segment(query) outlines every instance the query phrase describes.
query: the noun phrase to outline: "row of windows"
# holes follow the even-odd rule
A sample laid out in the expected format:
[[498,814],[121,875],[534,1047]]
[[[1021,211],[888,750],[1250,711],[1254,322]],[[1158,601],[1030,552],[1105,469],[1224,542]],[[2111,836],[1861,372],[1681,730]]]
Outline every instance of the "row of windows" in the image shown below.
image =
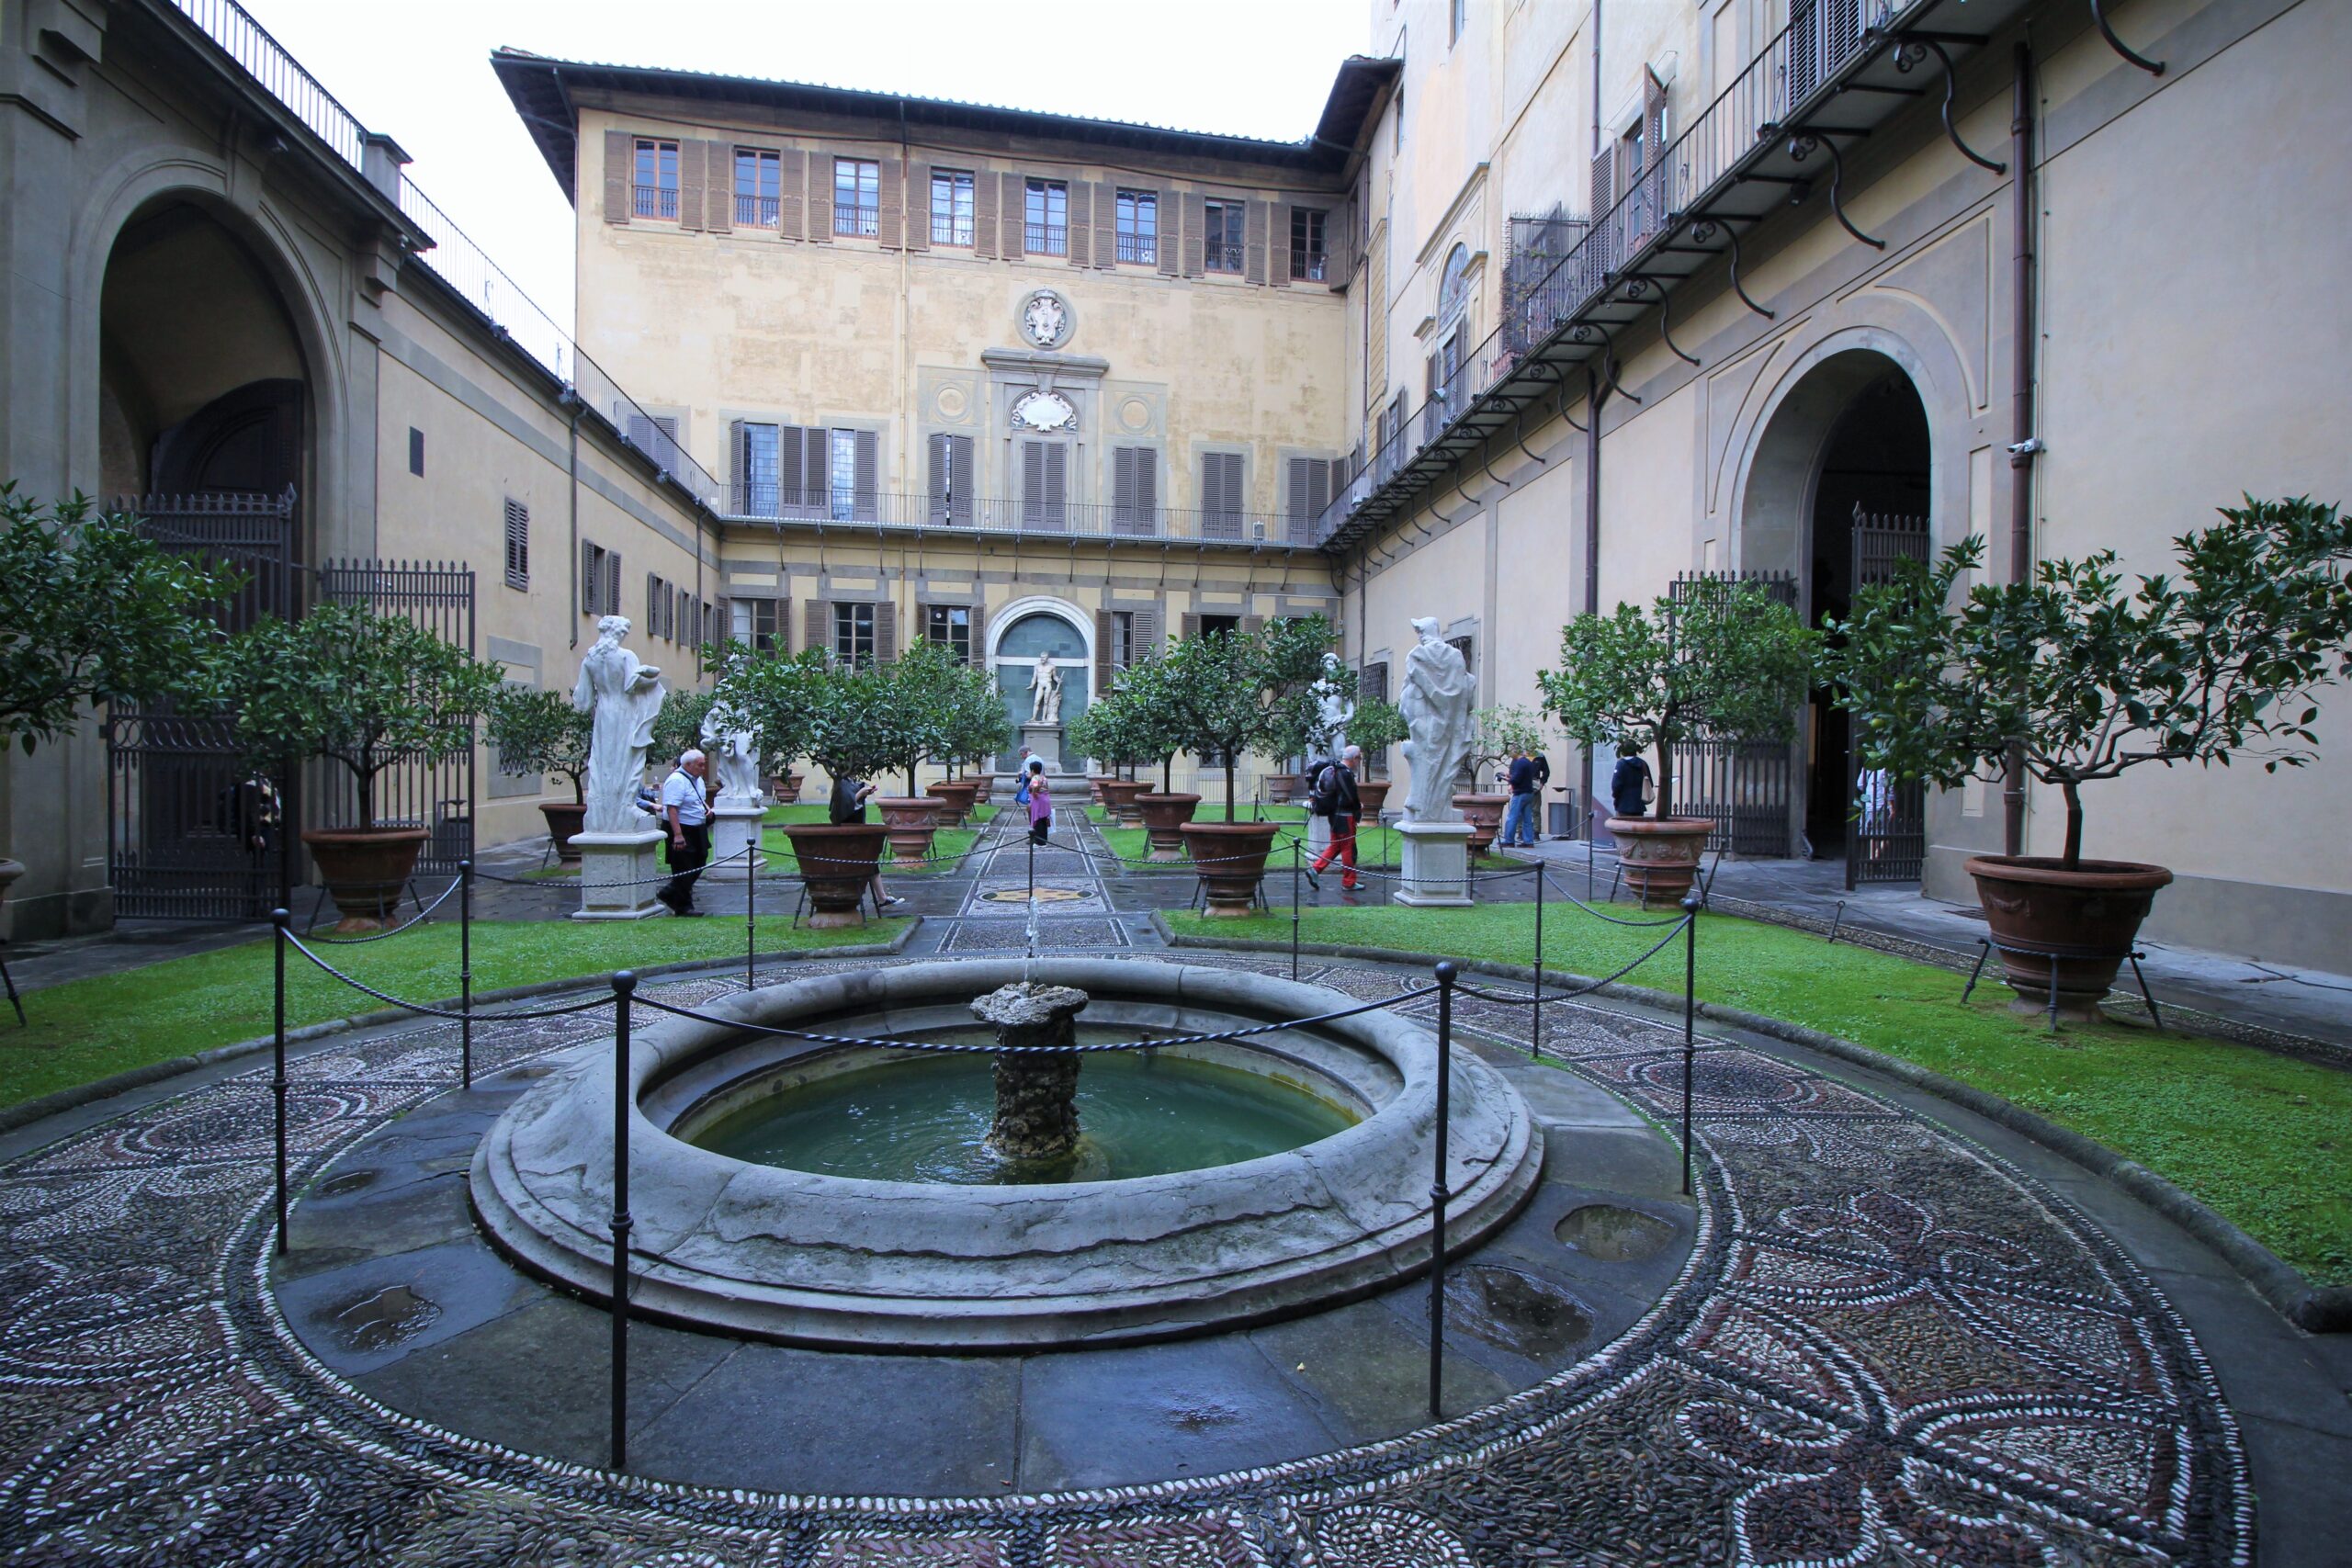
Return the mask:
[[[838,235],[872,238],[880,234],[880,164],[874,160],[841,157],[833,160],[832,231]],[[775,229],[781,225],[780,153],[773,150],[737,148],[734,156],[734,225]],[[679,217],[680,143],[673,140],[640,138],[636,140],[633,211],[637,217],[674,220]],[[972,247],[976,244],[976,172],[933,168],[929,197],[929,242],[937,247]],[[1068,181],[1030,177],[1024,182],[1023,245],[1029,254],[1069,255],[1069,243]],[[1116,188],[1114,226],[1117,262],[1155,267],[1159,262],[1159,192]],[[1206,201],[1202,265],[1207,271],[1238,274],[1244,270],[1245,202]],[[1290,276],[1296,280],[1323,281],[1327,271],[1326,211],[1293,207],[1290,222]]]
[[[647,639],[661,638],[692,647],[713,639],[717,631],[715,606],[655,574],[647,573],[643,614],[639,628]],[[622,604],[622,558],[620,553],[583,541],[581,547],[581,611],[590,616],[627,614]],[[509,582],[519,587],[526,585],[514,580],[513,536],[510,532]],[[509,522],[522,508],[509,501]]]

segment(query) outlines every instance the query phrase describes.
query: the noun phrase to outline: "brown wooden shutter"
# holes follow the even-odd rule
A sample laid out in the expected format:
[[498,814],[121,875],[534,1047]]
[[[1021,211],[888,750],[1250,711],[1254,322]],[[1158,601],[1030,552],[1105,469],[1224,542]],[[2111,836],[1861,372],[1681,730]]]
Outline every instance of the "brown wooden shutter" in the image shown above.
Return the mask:
[[928,250],[931,241],[932,168],[927,163],[917,162],[910,164],[907,175],[905,246],[911,251]]
[[1158,532],[1157,464],[1159,453],[1154,447],[1136,448],[1136,514],[1139,525],[1151,531]]
[[1089,265],[1093,234],[1092,211],[1092,186],[1084,181],[1071,181],[1067,186],[1067,246],[1069,265],[1083,268]]
[[1022,456],[1023,470],[1022,521],[1026,525],[1036,526],[1043,519],[1045,453],[1046,443],[1036,440],[1023,441]]
[[1112,648],[1114,619],[1112,611],[1098,609],[1095,613],[1094,688],[1090,700],[1099,701],[1104,693],[1111,689],[1113,671]]
[[970,607],[970,660],[975,667],[985,667],[987,615],[984,602],[977,596]]
[[797,241],[805,237],[805,186],[807,156],[801,150],[785,150],[780,157],[779,236]]
[[1162,187],[1157,194],[1155,204],[1156,247],[1159,272],[1174,276],[1180,272],[1182,262],[1182,227],[1179,193]]
[[1025,256],[1025,177],[1018,174],[1006,173],[1001,175],[1001,254],[1009,260]]
[[594,545],[583,542],[580,547],[581,613],[587,615],[597,615],[601,583],[601,552]]
[[1198,278],[1204,275],[1204,251],[1206,226],[1204,196],[1196,192],[1188,194],[1183,198],[1184,219],[1182,254],[1182,276],[1188,278]]
[[875,658],[877,665],[894,662],[898,655],[897,607],[895,602],[886,600],[875,605]]
[[634,137],[625,130],[606,130],[604,138],[604,220],[608,223],[626,224],[629,223],[633,201]]
[[1113,525],[1114,528],[1133,527],[1136,521],[1136,497],[1138,448],[1119,447],[1114,449],[1113,494]]
[[1267,267],[1269,213],[1267,202],[1250,199],[1245,206],[1245,277],[1248,282],[1262,285],[1267,282]]
[[830,431],[820,427],[804,427],[803,503],[808,507],[829,508],[831,498],[831,452]]
[[1291,240],[1294,207],[1288,203],[1273,203],[1271,209],[1271,223],[1267,245],[1269,265],[1267,280],[1272,287],[1288,288],[1292,280]]
[[697,140],[681,139],[678,145],[679,172],[678,224],[682,231],[699,231],[704,229],[708,184],[706,174],[705,143]]
[[1246,634],[1261,631],[1265,625],[1267,617],[1261,615],[1246,615],[1241,618],[1240,630]]
[[992,259],[998,254],[998,208],[999,180],[984,170],[974,173],[975,217],[974,240],[976,256],[982,259]]
[[713,141],[705,144],[707,176],[707,209],[708,229],[715,232],[731,232],[734,203],[734,149],[731,143]]
[[810,154],[808,185],[808,237],[811,242],[830,243],[833,237],[833,200],[837,154],[820,150]]
[[777,433],[779,514],[789,514],[792,509],[804,504],[804,432],[800,426],[780,425]]
[[1133,611],[1131,651],[1138,656],[1146,652],[1158,652],[1160,647],[1161,612],[1156,608]]
[[960,497],[960,488],[955,481],[952,435],[935,433],[927,439],[927,523],[939,524],[950,522],[953,502]]
[[1306,513],[1308,494],[1308,470],[1311,459],[1294,457],[1285,462],[1285,516],[1294,521]]
[[[831,615],[830,602],[813,598],[804,604],[802,650],[831,650]],[[784,623],[779,617],[779,632],[781,636]]]
[[607,554],[605,559],[606,578],[602,596],[603,615],[623,615],[621,608],[622,558],[617,550]]
[[902,184],[902,173],[898,162],[886,157],[879,164],[876,224],[876,235],[879,245],[886,249],[902,249],[905,222],[905,194]]
[[1093,265],[1097,269],[1110,269],[1115,266],[1117,258],[1117,231],[1116,228],[1117,187],[1114,182],[1098,182],[1094,188]]
[[1389,669],[1387,661],[1384,660],[1364,664],[1360,674],[1359,700],[1386,702]]
[[1591,161],[1589,193],[1589,220],[1596,224],[1605,215],[1614,199],[1617,149],[1613,142],[1603,146]]
[[853,515],[858,521],[878,521],[878,433],[869,430],[859,430],[854,433],[854,468],[853,477]]
[[643,629],[648,639],[662,636],[661,607],[661,581],[656,574],[647,572],[645,583],[646,624]]
[[1201,636],[1203,616],[1197,613],[1183,613],[1180,617],[1181,637],[1188,639]]

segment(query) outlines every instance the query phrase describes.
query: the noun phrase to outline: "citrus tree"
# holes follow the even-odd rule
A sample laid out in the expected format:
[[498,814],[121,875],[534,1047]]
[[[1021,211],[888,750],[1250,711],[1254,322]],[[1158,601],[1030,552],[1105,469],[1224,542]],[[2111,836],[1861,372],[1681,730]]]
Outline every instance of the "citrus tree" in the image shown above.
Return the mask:
[[534,776],[555,773],[571,781],[575,804],[584,802],[584,785],[593,733],[593,714],[577,710],[565,694],[535,687],[507,684],[496,694],[488,711],[486,739],[497,753],[499,770],[512,776]]
[[1318,615],[1274,620],[1255,630],[1216,630],[1180,638],[1160,665],[1161,691],[1169,705],[1170,733],[1181,738],[1181,747],[1205,761],[1214,757],[1221,762],[1225,781],[1226,821],[1236,821],[1236,769],[1240,754],[1280,744],[1291,731],[1301,690],[1321,675],[1321,657],[1334,640],[1329,622]]
[[809,716],[815,693],[826,671],[827,660],[820,650],[805,650],[801,653],[757,652],[732,639],[706,649],[705,660],[721,670],[713,695],[744,718],[757,735],[763,774],[780,777],[788,774],[795,761],[809,754]]
[[1523,705],[1510,705],[1478,709],[1475,713],[1472,749],[1468,761],[1474,789],[1478,773],[1489,767],[1505,775],[1510,760],[1522,753],[1532,756],[1544,750],[1546,735],[1539,716]]
[[892,663],[880,669],[878,676],[887,698],[878,720],[883,729],[882,741],[891,762],[904,773],[909,798],[917,796],[919,766],[925,761],[948,761],[951,757],[964,667],[945,646],[919,637]]
[[1361,749],[1368,768],[1374,759],[1379,759],[1385,772],[1387,750],[1409,737],[1409,728],[1400,709],[1383,699],[1367,699],[1358,703],[1347,727],[1347,739]]

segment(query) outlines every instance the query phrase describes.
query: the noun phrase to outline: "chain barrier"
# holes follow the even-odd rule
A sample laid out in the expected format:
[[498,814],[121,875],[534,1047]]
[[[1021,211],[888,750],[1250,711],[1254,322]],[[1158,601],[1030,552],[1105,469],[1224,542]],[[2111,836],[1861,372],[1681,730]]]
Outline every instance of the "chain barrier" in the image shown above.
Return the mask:
[[381,941],[401,933],[424,921],[458,890],[462,878],[456,878],[428,905],[422,907],[417,914],[402,924],[365,935],[344,938],[312,936],[311,940],[322,945],[361,945]]

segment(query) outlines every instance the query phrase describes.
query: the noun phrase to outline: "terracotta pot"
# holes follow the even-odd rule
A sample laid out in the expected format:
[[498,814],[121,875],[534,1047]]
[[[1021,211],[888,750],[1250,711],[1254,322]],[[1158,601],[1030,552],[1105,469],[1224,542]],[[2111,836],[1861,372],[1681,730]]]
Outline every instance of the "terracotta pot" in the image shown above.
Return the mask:
[[1183,792],[1161,793],[1147,791],[1136,795],[1136,805],[1148,832],[1149,847],[1148,859],[1155,862],[1179,862],[1185,858],[1186,846],[1182,831],[1203,797],[1197,794]]
[[1120,825],[1129,827],[1141,826],[1143,819],[1136,801],[1149,786],[1146,782],[1109,778],[1101,782],[1100,790],[1106,810],[1114,817]]
[[1284,773],[1261,775],[1266,796],[1270,804],[1285,804],[1296,796],[1300,790],[1302,782],[1300,774]]
[[550,839],[561,864],[577,865],[582,861],[582,853],[572,843],[573,837],[582,830],[586,809],[583,803],[544,803],[538,807],[547,822]]
[[975,781],[978,786],[975,801],[976,805],[989,803],[992,796],[996,781],[993,773],[984,773],[978,776]]
[[1272,822],[1188,822],[1180,829],[1190,854],[1204,877],[1207,897],[1204,913],[1208,918],[1246,919],[1254,912],[1254,898],[1271,847],[1283,825]]
[[2157,892],[2174,879],[2166,867],[2132,863],[2085,861],[2070,871],[2057,858],[1983,856],[1969,859],[1964,865],[1976,883],[1990,931],[2005,946],[1998,952],[2007,983],[2016,994],[2012,1009],[2024,1014],[2050,1010],[2053,981],[2059,1015],[2092,1022],[2100,1018],[2098,1004],[2111,987]]
[[909,869],[922,866],[930,852],[938,820],[945,801],[933,797],[876,797],[874,803],[881,811],[897,868]]
[[1715,824],[1705,818],[1608,818],[1607,829],[1616,838],[1627,886],[1638,895],[1642,907],[1679,904],[1691,886]]
[[1364,825],[1377,824],[1393,783],[1386,780],[1359,780],[1357,785],[1361,813],[1361,823]]
[[1451,797],[1452,804],[1472,826],[1473,831],[1468,843],[1469,852],[1474,855],[1485,852],[1496,840],[1510,797],[1508,794],[1458,793]]
[[800,874],[808,890],[811,910],[806,923],[812,929],[838,929],[864,924],[860,904],[878,862],[888,829],[880,824],[855,823],[843,825],[788,824],[782,829],[792,845]]
[[945,803],[940,815],[938,826],[950,828],[962,826],[971,809],[979,786],[975,780],[944,780],[928,786],[925,793]]
[[1087,781],[1091,800],[1097,805],[1104,804],[1103,785],[1108,782],[1107,775],[1089,775]]
[[424,827],[368,829],[305,829],[300,837],[311,851],[322,878],[342,918],[334,930],[342,934],[379,931],[390,919],[430,834]]

